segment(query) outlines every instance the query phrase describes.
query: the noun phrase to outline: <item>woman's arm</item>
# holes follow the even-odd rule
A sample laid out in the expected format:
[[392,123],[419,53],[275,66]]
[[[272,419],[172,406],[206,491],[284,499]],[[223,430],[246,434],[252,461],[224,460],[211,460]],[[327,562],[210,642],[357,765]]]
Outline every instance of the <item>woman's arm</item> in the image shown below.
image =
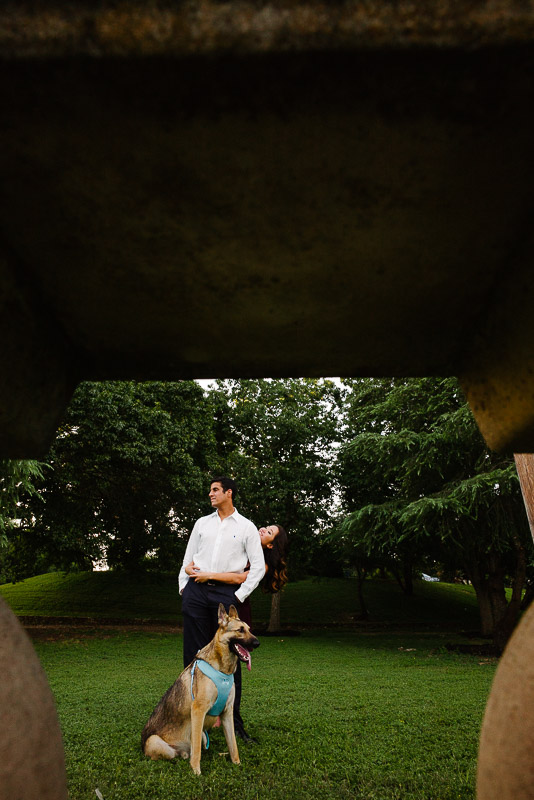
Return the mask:
[[237,573],[231,572],[220,573],[212,572],[204,572],[199,571],[190,573],[196,582],[205,582],[210,580],[233,584],[240,585],[245,581],[248,576],[248,572]]

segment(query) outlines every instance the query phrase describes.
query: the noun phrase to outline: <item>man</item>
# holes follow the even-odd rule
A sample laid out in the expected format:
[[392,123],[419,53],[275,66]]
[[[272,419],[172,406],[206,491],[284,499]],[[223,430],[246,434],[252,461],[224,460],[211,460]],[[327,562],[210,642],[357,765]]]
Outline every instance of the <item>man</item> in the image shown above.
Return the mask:
[[[197,652],[213,638],[217,628],[217,614],[219,603],[223,603],[227,611],[232,604],[239,610],[241,604],[258,585],[265,572],[265,564],[259,532],[253,523],[238,513],[234,506],[237,489],[235,481],[227,477],[215,477],[211,483],[209,497],[215,512],[196,521],[190,537],[179,576],[179,589],[182,596],[182,610],[184,630],[184,667],[188,666],[195,657]],[[211,580],[198,583],[187,574],[185,569],[192,561],[199,571],[218,573],[228,572],[243,573],[250,564],[248,578],[240,585]],[[234,706],[234,719],[236,734],[246,742],[253,741],[245,731],[240,713],[241,687],[241,666],[239,662],[235,677],[236,696]]]

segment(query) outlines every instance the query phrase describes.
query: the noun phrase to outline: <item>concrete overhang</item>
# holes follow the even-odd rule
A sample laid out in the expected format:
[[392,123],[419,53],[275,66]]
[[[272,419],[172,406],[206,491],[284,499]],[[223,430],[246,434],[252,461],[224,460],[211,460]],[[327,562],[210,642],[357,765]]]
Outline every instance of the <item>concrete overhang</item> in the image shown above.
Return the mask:
[[309,2],[251,0],[168,2],[18,2],[0,7],[1,176],[0,313],[1,338],[0,451],[4,456],[29,457],[44,454],[79,379],[177,379],[202,377],[459,375],[489,446],[523,452],[534,450],[534,278],[532,266],[534,193],[534,2],[489,1]]

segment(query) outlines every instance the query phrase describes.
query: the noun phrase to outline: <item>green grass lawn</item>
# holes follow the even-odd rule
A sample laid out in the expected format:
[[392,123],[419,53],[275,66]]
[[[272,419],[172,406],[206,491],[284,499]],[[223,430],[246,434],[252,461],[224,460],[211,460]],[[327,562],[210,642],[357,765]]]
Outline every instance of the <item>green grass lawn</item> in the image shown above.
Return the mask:
[[249,731],[261,741],[259,745],[240,746],[241,767],[230,764],[221,730],[213,732],[211,749],[202,757],[202,777],[193,777],[188,762],[152,762],[142,756],[139,744],[141,730],[157,701],[180,672],[181,636],[147,631],[118,632],[101,629],[92,634],[77,632],[53,641],[36,641],[36,649],[47,673],[56,698],[65,742],[70,800],[94,798],[97,787],[105,800],[251,798],[324,800],[342,798],[353,800],[465,800],[474,798],[475,769],[478,734],[495,664],[493,660],[449,653],[443,648],[448,634],[406,631],[366,632],[333,629],[309,630],[296,637],[265,637],[253,657],[252,672],[244,675],[243,712]]
[[[134,578],[120,573],[108,572],[52,573],[28,579],[19,583],[0,585],[0,592],[14,611],[20,615],[32,615],[128,619],[134,618],[179,623],[181,619],[176,576],[145,575]],[[405,597],[394,580],[368,580],[365,585],[365,595],[371,616],[370,625],[420,625],[475,630],[479,623],[476,599],[472,587],[451,584],[416,582],[414,597]],[[308,579],[287,585],[282,596],[282,624],[286,626],[318,626],[336,624],[351,624],[359,612],[355,579]],[[253,618],[256,624],[268,621],[271,598],[257,591],[252,596]]]
[[[213,732],[211,749],[203,755],[201,778],[192,775],[188,762],[150,762],[139,751],[140,733],[154,706],[181,670],[181,635],[177,633],[91,627],[34,630],[36,648],[55,694],[64,738],[71,800],[95,797],[97,788],[106,800],[241,798],[381,800],[473,800],[477,744],[481,721],[496,660],[451,653],[444,646],[462,630],[476,630],[478,623],[477,601],[470,587],[417,582],[414,598],[406,598],[394,581],[369,581],[364,589],[372,620],[367,624],[354,624],[358,611],[355,579],[311,579],[289,584],[282,597],[282,623],[289,628],[300,628],[302,635],[263,637],[261,648],[253,654],[253,671],[244,675],[243,711],[249,731],[261,741],[258,746],[241,746],[241,767],[230,764],[221,730]],[[0,587],[0,592],[19,616],[76,617],[158,620],[175,624],[181,622],[176,577],[149,575],[134,579],[115,573],[54,574]],[[257,591],[253,597],[253,617],[258,626],[269,618],[270,598]]]

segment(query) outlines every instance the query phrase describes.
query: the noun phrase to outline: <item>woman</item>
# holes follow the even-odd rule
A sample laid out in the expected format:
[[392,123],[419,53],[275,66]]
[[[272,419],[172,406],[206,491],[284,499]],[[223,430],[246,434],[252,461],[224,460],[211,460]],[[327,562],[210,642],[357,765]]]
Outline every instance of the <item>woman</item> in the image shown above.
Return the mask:
[[[260,584],[263,592],[275,594],[283,588],[287,582],[287,560],[288,538],[287,533],[281,525],[272,524],[259,530],[266,566],[266,572]],[[190,562],[185,568],[186,573],[197,582],[217,581],[224,583],[240,585],[245,581],[248,574],[246,570],[241,573],[228,572],[224,573],[201,571],[195,566],[194,562]],[[240,713],[241,685],[240,679],[236,684],[236,698],[234,706],[234,724],[236,734],[247,743],[257,741],[246,733]],[[250,601],[248,596],[243,604],[237,602],[239,617],[250,626],[252,622]]]
[[[260,584],[263,592],[274,594],[281,590],[287,582],[287,560],[288,538],[287,533],[281,525],[273,524],[259,529],[260,536],[266,564],[266,573]],[[221,573],[201,571],[195,566],[194,562],[190,562],[185,568],[186,573],[192,577],[197,582],[217,581],[230,584],[240,585],[247,579],[247,571],[240,573],[229,572]],[[240,618],[249,624],[249,620],[243,615],[243,610],[248,607],[248,616],[250,617],[250,605],[248,598],[239,606]]]

